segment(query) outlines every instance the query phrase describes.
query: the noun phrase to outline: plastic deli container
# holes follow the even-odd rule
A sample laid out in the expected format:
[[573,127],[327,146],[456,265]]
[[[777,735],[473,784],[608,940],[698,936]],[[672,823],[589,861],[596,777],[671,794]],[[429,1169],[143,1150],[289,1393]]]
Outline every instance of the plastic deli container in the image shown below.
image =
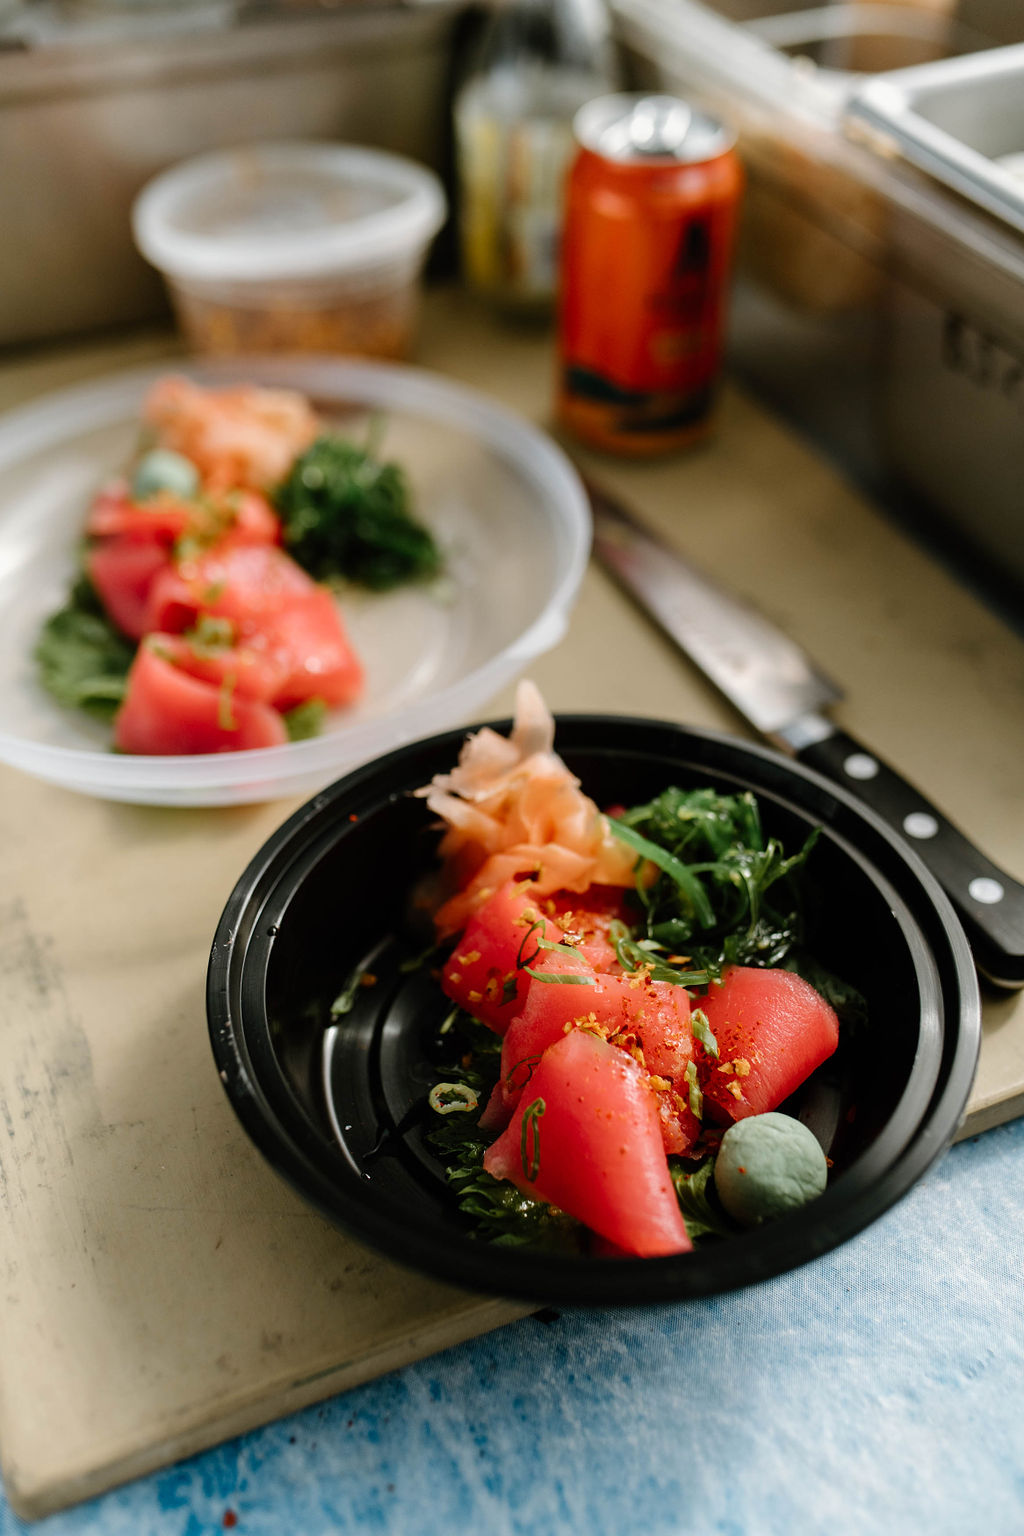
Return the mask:
[[132,208],[133,233],[140,251],[164,275],[181,327],[194,350],[204,353],[332,352],[396,359],[409,354],[417,326],[422,271],[429,246],[446,218],[447,204],[440,180],[425,167],[386,151],[344,144],[293,142],[255,145],[200,156],[165,171],[145,186]]

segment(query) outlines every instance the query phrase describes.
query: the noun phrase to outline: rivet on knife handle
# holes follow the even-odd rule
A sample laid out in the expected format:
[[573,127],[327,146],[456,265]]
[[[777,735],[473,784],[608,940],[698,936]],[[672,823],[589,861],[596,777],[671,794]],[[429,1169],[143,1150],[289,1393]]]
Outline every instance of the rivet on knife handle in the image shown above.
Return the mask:
[[1012,988],[1024,986],[1024,886],[995,865],[911,785],[868,750],[842,731],[837,730],[795,752],[798,760],[847,787],[889,823],[900,830],[944,888],[961,919],[979,970],[996,985]]

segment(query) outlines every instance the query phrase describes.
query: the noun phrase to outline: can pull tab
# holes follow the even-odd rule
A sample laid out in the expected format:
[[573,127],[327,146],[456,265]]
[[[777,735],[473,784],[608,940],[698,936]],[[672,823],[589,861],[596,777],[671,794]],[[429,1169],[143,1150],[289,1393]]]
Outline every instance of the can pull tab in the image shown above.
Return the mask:
[[678,99],[667,96],[650,96],[638,102],[629,120],[632,146],[636,152],[661,156],[676,153],[684,144],[691,127],[693,115],[688,105]]
[[733,130],[675,96],[658,93],[645,94],[620,93],[589,100],[574,117],[574,133],[580,145],[612,163],[636,164],[655,159],[696,164],[724,155],[732,146],[736,136]]
[[607,127],[600,140],[599,151],[613,158],[640,156],[677,156],[682,149],[692,126],[693,114],[689,106],[677,98],[665,95],[652,95],[638,99],[629,112]]

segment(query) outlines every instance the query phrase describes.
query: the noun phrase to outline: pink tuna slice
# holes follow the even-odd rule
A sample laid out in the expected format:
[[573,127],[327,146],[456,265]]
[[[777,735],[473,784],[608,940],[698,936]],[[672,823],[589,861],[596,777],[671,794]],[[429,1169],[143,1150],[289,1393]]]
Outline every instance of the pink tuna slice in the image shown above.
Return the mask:
[[655,1099],[639,1066],[624,1052],[584,1030],[574,1030],[544,1052],[534,1071],[522,1110],[484,1156],[484,1168],[497,1179],[508,1179],[528,1194],[551,1203],[630,1254],[649,1257],[689,1251],[692,1246],[675,1196],[662,1141]]

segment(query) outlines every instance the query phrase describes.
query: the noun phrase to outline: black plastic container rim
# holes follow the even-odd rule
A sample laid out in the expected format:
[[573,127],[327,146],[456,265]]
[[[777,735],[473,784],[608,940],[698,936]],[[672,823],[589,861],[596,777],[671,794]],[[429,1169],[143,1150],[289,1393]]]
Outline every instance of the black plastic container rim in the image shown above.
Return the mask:
[[[665,1258],[631,1259],[580,1258],[499,1247],[469,1238],[461,1244],[410,1217],[401,1224],[401,1253],[396,1253],[394,1212],[376,1208],[371,1200],[350,1200],[332,1176],[349,1167],[340,1147],[330,1156],[298,1125],[286,1126],[259,1084],[237,1016],[249,959],[249,938],[261,931],[260,913],[292,864],[326,834],[318,824],[336,801],[371,792],[374,805],[405,795],[409,786],[386,788],[401,764],[418,751],[445,748],[454,763],[466,735],[487,726],[506,735],[513,723],[507,718],[477,723],[407,743],[347,774],[300,806],[267,840],[240,876],[225,906],[213,940],[207,976],[207,1012],[212,1050],[223,1086],[245,1131],[278,1173],[337,1226],[399,1264],[466,1289],[544,1304],[614,1306],[681,1300],[722,1293],[766,1280],[817,1258],[852,1237],[896,1204],[950,1145],[962,1120],[977,1066],[981,1034],[977,976],[964,930],[945,893],[912,849],[875,814],[842,787],[769,748],[728,735],[653,718],[594,714],[557,714],[556,739],[568,756],[578,744],[572,737],[601,729],[664,737],[659,753],[684,755],[688,745],[741,754],[785,788],[796,781],[814,796],[852,814],[891,863],[911,875],[934,919],[928,948],[944,942],[946,954],[934,956],[944,973],[945,1024],[955,1027],[955,1039],[944,1042],[946,1063],[921,1115],[883,1171],[870,1167],[859,1177],[863,1156],[810,1206],[721,1245]],[[830,828],[830,834],[849,848],[849,840]],[[813,807],[799,803],[801,814],[813,814]]]

